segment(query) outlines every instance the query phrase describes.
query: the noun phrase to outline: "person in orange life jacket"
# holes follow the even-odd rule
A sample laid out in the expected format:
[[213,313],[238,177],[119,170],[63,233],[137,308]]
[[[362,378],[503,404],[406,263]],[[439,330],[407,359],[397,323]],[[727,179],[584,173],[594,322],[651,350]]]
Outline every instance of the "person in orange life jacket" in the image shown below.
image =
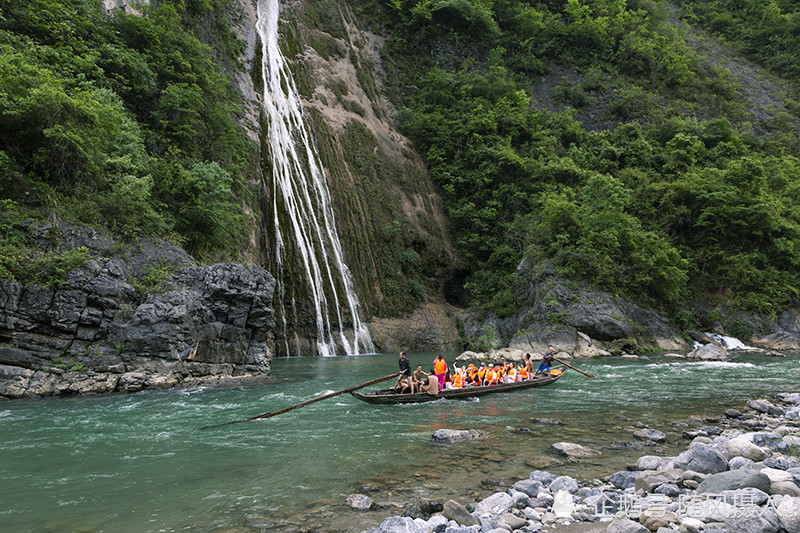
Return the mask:
[[454,366],[455,373],[452,379],[452,382],[447,384],[452,388],[461,388],[466,386],[466,382],[467,368],[463,367],[459,368],[454,362],[453,366]]
[[510,383],[518,381],[519,379],[518,380],[519,375],[514,365],[512,364],[509,368],[506,374],[506,383]]
[[399,392],[403,393],[406,389],[410,388],[412,393],[414,392],[414,387],[411,375],[411,368],[409,360],[407,359],[404,351],[401,351],[399,355],[399,361],[398,361],[400,373],[394,386],[393,390],[397,391],[398,385],[402,386]]
[[478,376],[478,371],[474,364],[470,364],[467,370],[467,385],[472,386],[480,385],[480,379]]
[[486,385],[493,385],[498,383],[499,376],[497,372],[494,367],[494,365],[490,364],[486,375],[485,382]]
[[485,363],[481,363],[479,369],[477,373],[480,383],[482,386],[485,382],[485,378],[487,371],[487,369]]
[[446,362],[440,353],[433,362],[434,366],[434,372],[436,376],[439,380],[440,386],[439,390],[443,390],[446,379],[446,376],[449,370]]
[[543,356],[542,360],[534,375],[535,376],[541,371],[542,371],[548,374],[550,373],[550,369],[554,354],[554,349],[551,345]]
[[525,381],[529,379],[530,375],[528,367],[524,364],[519,371],[519,376],[521,381]]

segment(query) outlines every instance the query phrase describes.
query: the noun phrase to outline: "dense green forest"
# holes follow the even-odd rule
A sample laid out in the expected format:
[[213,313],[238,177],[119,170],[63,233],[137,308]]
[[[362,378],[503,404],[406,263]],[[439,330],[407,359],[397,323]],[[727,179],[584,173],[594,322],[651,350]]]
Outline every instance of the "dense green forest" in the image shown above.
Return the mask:
[[[741,309],[770,313],[797,302],[800,289],[800,173],[797,103],[787,96],[773,95],[777,101],[766,119],[755,120],[750,103],[731,71],[691,47],[680,21],[666,3],[649,0],[612,0],[517,2],[505,0],[394,0],[365,3],[360,13],[388,35],[384,56],[397,89],[393,97],[402,108],[397,117],[401,130],[416,142],[446,198],[457,244],[470,268],[467,285],[472,305],[487,305],[500,315],[514,313],[514,272],[524,256],[536,263],[550,261],[562,276],[642,301],[672,314],[685,327],[695,320],[684,304],[696,295],[713,295]],[[800,9],[793,2],[748,2],[750,12],[741,12],[738,2],[681,2],[680,12],[688,22],[736,39],[732,43],[779,77],[794,82],[800,58]],[[541,88],[555,75],[555,88],[543,96]]]
[[[194,0],[161,3],[156,7],[141,6],[148,16],[104,11],[101,2],[78,0],[0,0],[0,189],[2,193],[0,276],[38,282],[36,263],[57,271],[81,258],[48,255],[29,247],[31,236],[19,229],[24,217],[57,217],[102,227],[128,243],[142,236],[166,236],[200,258],[236,257],[245,244],[248,224],[243,206],[254,203],[244,178],[257,164],[255,147],[235,120],[241,110],[226,69],[241,68],[236,62],[242,46],[229,27],[225,0]],[[202,34],[214,47],[201,43],[197,36]]]
[[[383,54],[386,92],[398,108],[397,126],[416,143],[445,199],[458,249],[464,260],[470,304],[505,315],[515,312],[514,273],[523,258],[552,264],[561,276],[641,301],[671,314],[688,328],[695,320],[684,304],[698,294],[718,297],[742,309],[771,313],[798,302],[800,294],[800,107],[796,83],[800,59],[800,7],[788,1],[677,0],[677,6],[654,0],[548,0],[530,3],[505,0],[362,0],[351,5],[364,23],[386,38]],[[0,0],[0,226],[0,275],[33,279],[43,269],[30,267],[29,236],[18,229],[22,217],[54,215],[104,228],[126,241],[153,234],[171,239],[202,259],[235,257],[246,245],[246,206],[257,203],[245,177],[256,175],[257,151],[236,121],[241,109],[229,79],[242,49],[229,27],[228,0],[175,0],[141,7],[147,16],[104,12],[99,2],[80,0]],[[736,76],[701,45],[718,45],[716,39],[761,66],[790,89],[767,97],[769,110],[759,112]],[[318,11],[317,24],[333,36],[342,33],[337,0],[307,0],[307,12]],[[84,259],[77,254],[48,258],[56,272]]]

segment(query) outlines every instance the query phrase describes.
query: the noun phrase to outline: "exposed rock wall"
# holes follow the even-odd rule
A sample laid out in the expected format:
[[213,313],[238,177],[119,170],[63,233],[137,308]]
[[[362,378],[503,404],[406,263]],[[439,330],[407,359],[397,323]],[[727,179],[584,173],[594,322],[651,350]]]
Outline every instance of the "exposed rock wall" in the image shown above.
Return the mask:
[[652,311],[625,300],[600,291],[575,288],[560,280],[544,265],[531,265],[524,260],[517,269],[515,297],[521,307],[518,313],[508,318],[487,318],[475,313],[465,313],[461,318],[463,328],[471,342],[485,334],[481,327],[488,321],[493,324],[499,344],[519,351],[541,354],[550,346],[578,357],[606,356],[650,350],[659,351],[688,350],[689,345],[667,319]]
[[[0,397],[13,398],[67,394],[99,393],[171,387],[219,381],[256,379],[268,376],[273,352],[274,317],[271,305],[275,279],[263,269],[231,263],[198,267],[186,253],[168,243],[152,241],[113,253],[113,239],[85,226],[61,225],[61,249],[84,246],[97,256],[84,267],[70,271],[64,284],[56,289],[22,285],[11,280],[0,280]],[[154,272],[162,274],[155,284]]]

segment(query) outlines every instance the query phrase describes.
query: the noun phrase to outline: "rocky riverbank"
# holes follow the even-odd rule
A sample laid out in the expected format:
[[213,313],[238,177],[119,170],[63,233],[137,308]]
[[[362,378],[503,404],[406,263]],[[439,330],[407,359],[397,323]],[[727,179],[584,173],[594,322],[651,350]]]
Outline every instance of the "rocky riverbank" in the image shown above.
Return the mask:
[[161,389],[207,383],[251,381],[268,377],[273,353],[274,315],[271,305],[275,282],[272,276],[261,268],[234,263],[197,266],[192,256],[164,241],[143,241],[132,247],[117,246],[111,237],[87,226],[61,223],[57,226],[41,226],[41,247],[54,246],[61,250],[81,250],[92,257],[84,266],[70,270],[63,281],[51,287],[24,285],[8,279],[0,280],[0,399]]
[[[644,455],[624,471],[615,472],[602,479],[582,481],[536,469],[504,491],[497,492],[477,502],[421,502],[410,507],[402,515],[387,518],[369,533],[506,533],[512,531],[528,533],[562,532],[581,533],[700,533],[800,533],[800,393],[781,393],[770,399],[751,399],[742,410],[728,409],[721,416],[705,420],[707,424],[691,430],[687,424],[683,437],[690,441],[688,447],[677,456],[667,457]],[[553,443],[553,449],[575,461],[592,454],[592,450],[575,443]],[[440,430],[433,437],[434,441],[455,443],[466,438],[480,438],[480,432]],[[351,495],[347,502],[354,508],[368,508],[372,502],[365,495]],[[664,434],[652,428],[642,428],[640,437],[660,441]]]

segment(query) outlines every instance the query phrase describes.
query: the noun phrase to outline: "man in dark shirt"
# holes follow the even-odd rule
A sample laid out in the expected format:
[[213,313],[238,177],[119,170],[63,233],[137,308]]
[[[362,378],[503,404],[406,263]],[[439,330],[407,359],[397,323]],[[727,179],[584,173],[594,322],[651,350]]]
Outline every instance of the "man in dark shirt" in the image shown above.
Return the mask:
[[400,373],[393,388],[396,392],[399,384],[401,387],[399,392],[403,392],[408,388],[410,388],[413,394],[414,390],[412,379],[411,365],[409,361],[406,357],[404,351],[401,351],[399,355],[399,365]]
[[550,373],[551,366],[553,358],[555,352],[553,347],[551,345],[543,356],[542,360],[534,375],[535,376],[541,371],[546,373],[546,375]]

